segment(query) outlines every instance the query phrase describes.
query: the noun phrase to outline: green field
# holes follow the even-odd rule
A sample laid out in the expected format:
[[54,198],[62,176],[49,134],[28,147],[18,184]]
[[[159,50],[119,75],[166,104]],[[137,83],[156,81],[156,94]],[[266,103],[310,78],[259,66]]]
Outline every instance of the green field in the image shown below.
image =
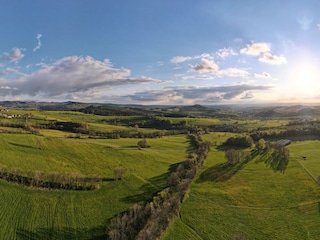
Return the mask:
[[[135,204],[152,201],[153,197],[167,186],[167,179],[179,163],[186,159],[194,149],[187,135],[164,136],[160,138],[148,138],[147,142],[150,147],[139,150],[136,143],[141,140],[136,134],[153,133],[160,129],[136,128],[134,123],[144,121],[145,116],[99,116],[70,111],[15,110],[11,113],[19,114],[32,113],[32,118],[0,119],[2,133],[0,133],[0,166],[6,165],[10,169],[22,169],[24,173],[41,171],[47,173],[52,172],[100,176],[103,180],[99,189],[91,191],[53,190],[32,188],[0,180],[1,195],[0,200],[0,239],[107,239],[106,231],[110,220],[116,215],[127,210]],[[238,169],[228,169],[225,164],[224,151],[230,147],[221,145],[230,137],[244,135],[257,129],[268,131],[279,131],[287,128],[288,119],[260,120],[241,120],[195,117],[173,118],[160,116],[159,119],[168,120],[175,125],[185,120],[191,132],[201,126],[203,139],[211,142],[211,152],[193,180],[186,199],[181,206],[179,216],[171,223],[161,240],[192,239],[319,239],[320,195],[319,186],[317,182],[320,175],[320,142],[316,136],[296,136],[288,147],[290,154],[289,164],[283,172],[276,171],[264,163],[265,159],[258,155]],[[43,128],[39,128],[39,134],[32,134],[22,127],[10,127],[7,123],[24,124],[39,126],[56,121],[86,124],[87,130],[106,132],[121,131],[132,133],[132,137],[116,139],[92,138],[87,134]],[[217,125],[222,126],[239,125],[240,132],[212,132],[205,134],[205,129]],[[126,170],[122,180],[114,181],[114,171],[118,167]],[[252,151],[254,147],[245,150]],[[39,148],[39,141],[43,147]]]
[[[234,175],[227,178],[217,178],[217,174],[222,174],[217,166],[225,161],[222,152],[213,149],[200,173],[193,183],[188,197],[182,205],[180,216],[161,239],[175,239],[194,239],[318,239],[320,234],[319,224],[320,210],[320,195],[319,186],[309,174],[301,165],[301,164],[316,177],[319,172],[319,159],[315,157],[320,153],[318,141],[309,141],[307,142],[294,142],[289,147],[292,152],[288,166],[284,173],[276,172],[268,167],[264,163],[259,161],[259,156],[252,160]],[[301,154],[307,155],[307,161],[296,159]]]
[[[90,191],[42,190],[31,189],[12,183],[0,181],[1,194],[0,203],[1,210],[0,220],[1,224],[0,235],[2,239],[106,239],[106,228],[110,218],[135,204],[150,200],[155,194],[166,186],[166,182],[169,172],[173,170],[175,165],[186,158],[188,144],[186,136],[177,136],[152,139],[147,143],[152,147],[144,150],[137,150],[137,139],[97,140],[83,139],[71,139],[59,138],[56,130],[53,138],[28,134],[1,134],[0,145],[1,154],[0,163],[11,168],[20,168],[24,170],[51,172],[51,171],[69,173],[75,172],[87,175],[96,174],[104,178],[99,190]],[[113,170],[118,167],[126,168],[126,173],[122,181],[113,181]],[[40,139],[45,143],[42,150],[37,147],[37,143]]]

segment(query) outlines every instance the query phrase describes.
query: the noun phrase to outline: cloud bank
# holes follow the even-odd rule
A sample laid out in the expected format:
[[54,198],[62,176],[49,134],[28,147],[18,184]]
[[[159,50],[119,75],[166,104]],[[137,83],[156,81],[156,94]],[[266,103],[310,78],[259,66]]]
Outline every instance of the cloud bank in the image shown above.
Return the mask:
[[253,91],[264,91],[269,90],[273,87],[269,86],[260,86],[255,85],[241,84],[242,85],[224,86],[200,87],[178,87],[166,88],[159,90],[154,90],[139,92],[132,95],[126,96],[130,99],[134,101],[143,102],[149,101],[150,102],[160,102],[181,103],[181,104],[192,101],[193,102],[209,103],[213,103],[220,102],[224,100],[245,99],[254,98]]
[[11,95],[15,96],[25,94],[23,95],[36,96],[38,95],[43,96],[54,97],[64,94],[85,92],[93,89],[98,91],[104,88],[109,88],[115,86],[156,82],[160,82],[160,81],[142,76],[135,78],[130,78],[130,70],[123,68],[114,68],[109,60],[99,61],[89,56],[85,57],[74,56],[64,57],[49,65],[43,65],[42,69],[36,71],[28,75],[26,75],[14,80],[10,80],[0,79],[0,86],[1,94],[6,95]]

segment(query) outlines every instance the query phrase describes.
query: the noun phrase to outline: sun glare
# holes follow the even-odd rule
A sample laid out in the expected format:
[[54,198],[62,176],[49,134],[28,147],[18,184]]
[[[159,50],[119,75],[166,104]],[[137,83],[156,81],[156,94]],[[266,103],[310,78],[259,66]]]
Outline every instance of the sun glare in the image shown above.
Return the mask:
[[293,85],[294,91],[298,94],[308,95],[312,95],[316,93],[319,88],[320,84],[319,83],[320,78],[319,73],[315,66],[312,64],[307,63],[303,63],[299,65],[293,71],[294,75],[293,76]]

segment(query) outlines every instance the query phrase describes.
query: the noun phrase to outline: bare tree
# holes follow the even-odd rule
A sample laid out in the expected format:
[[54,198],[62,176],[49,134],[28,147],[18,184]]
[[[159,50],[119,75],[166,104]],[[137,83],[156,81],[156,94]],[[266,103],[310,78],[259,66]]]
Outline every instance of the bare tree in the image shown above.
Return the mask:
[[37,147],[42,150],[44,146],[44,141],[42,140],[38,140],[37,143]]
[[121,180],[126,171],[125,169],[121,168],[115,168],[114,171],[114,180]]

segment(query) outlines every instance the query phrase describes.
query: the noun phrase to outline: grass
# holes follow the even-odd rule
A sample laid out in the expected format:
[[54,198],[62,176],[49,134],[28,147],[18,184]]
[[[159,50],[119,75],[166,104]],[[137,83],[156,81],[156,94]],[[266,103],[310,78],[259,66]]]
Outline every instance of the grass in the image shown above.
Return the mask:
[[[290,149],[290,153],[293,159],[296,159],[306,170],[306,171],[310,173],[314,179],[318,178],[320,175],[320,162],[319,158],[320,148],[320,141],[316,140],[311,141],[307,140],[309,141],[301,141],[293,142],[288,148]],[[306,160],[303,160],[302,156],[306,157]]]
[[[212,173],[217,174],[217,166],[225,162],[223,152],[212,149],[204,166],[193,182],[187,199],[182,205],[180,212],[180,218],[176,220],[163,237],[163,240],[175,239],[185,234],[185,239],[313,239],[317,239],[320,234],[319,224],[320,214],[320,194],[319,187],[294,157],[304,149],[305,153],[312,149],[319,149],[317,140],[304,144],[294,143],[289,147],[292,154],[288,165],[284,173],[273,170],[260,161],[258,156],[229,178],[222,180],[217,180]],[[318,172],[317,161],[312,158],[310,153],[310,162],[308,168],[311,172],[314,167]],[[220,169],[222,175],[228,169]],[[313,150],[314,157],[317,153]],[[308,158],[304,163],[308,163]]]
[[88,192],[60,191],[36,191],[23,188],[10,184],[4,182],[0,182],[2,196],[0,200],[1,211],[0,220],[2,226],[0,230],[0,236],[4,239],[103,239],[108,219],[129,207],[132,203],[125,203],[122,199],[126,198],[128,190],[137,191],[131,187],[128,187],[128,183],[118,181],[109,183],[98,191]]
[[[64,138],[69,133],[55,130],[41,130],[41,136],[26,134],[0,134],[0,163],[12,168],[17,167],[24,170],[37,171],[77,172],[88,175],[96,174],[104,178],[100,189],[93,191],[49,191],[30,189],[0,180],[1,195],[0,200],[0,237],[4,239],[106,239],[105,231],[109,220],[115,215],[126,210],[134,204],[151,200],[155,193],[165,187],[167,178],[180,161],[185,160],[191,148],[186,135],[168,136],[146,140],[150,148],[137,150],[137,142],[141,139],[114,139]],[[306,141],[296,139],[289,147],[291,156],[289,163],[284,172],[276,171],[265,164],[263,159],[258,156],[248,163],[231,168],[225,164],[224,153],[219,146],[234,133],[212,133],[203,135],[203,139],[211,142],[213,147],[204,166],[200,170],[193,182],[188,197],[181,207],[180,215],[161,239],[319,239],[320,196],[319,187],[314,180],[320,175],[319,157],[320,142],[314,139]],[[133,128],[108,124],[110,120],[134,122],[134,117],[97,116],[75,112],[53,111],[29,111],[17,110],[18,115],[30,112],[35,116],[27,122],[31,124],[45,123],[50,120],[79,122],[88,124],[88,128],[101,131],[124,130],[137,131]],[[267,127],[280,127],[286,124],[286,120],[277,120],[267,121],[254,120],[237,122],[242,128],[249,130]],[[219,119],[184,118],[167,118],[175,122],[185,120],[191,125],[234,124],[233,120],[223,121]],[[122,181],[113,181],[113,170],[119,167],[127,169]],[[0,119],[0,121],[11,121],[24,123],[26,119]],[[39,150],[38,141],[43,141],[44,148]],[[142,132],[151,132],[155,130],[138,128]],[[306,156],[308,160],[302,160],[302,156]]]
[[[96,174],[104,178],[100,189],[92,191],[54,191],[30,189],[11,183],[0,181],[1,196],[0,201],[0,221],[1,225],[0,234],[1,239],[106,239],[105,233],[109,220],[115,215],[126,210],[136,203],[140,203],[151,200],[154,194],[166,186],[166,180],[169,174],[179,162],[183,161],[187,155],[186,150],[188,144],[186,136],[165,137],[160,139],[150,139],[151,148],[142,150],[136,149],[138,139],[99,140],[95,139],[70,139],[60,138],[55,133],[53,137],[25,134],[1,134],[0,143],[0,163],[6,165],[11,168],[16,167],[26,170],[34,171],[39,170],[46,172],[52,171],[63,172],[77,172],[89,175]],[[121,181],[113,181],[113,170],[116,166],[126,169],[126,173]],[[38,140],[45,142],[42,150],[37,147]],[[111,148],[105,146],[112,144],[117,147]]]

